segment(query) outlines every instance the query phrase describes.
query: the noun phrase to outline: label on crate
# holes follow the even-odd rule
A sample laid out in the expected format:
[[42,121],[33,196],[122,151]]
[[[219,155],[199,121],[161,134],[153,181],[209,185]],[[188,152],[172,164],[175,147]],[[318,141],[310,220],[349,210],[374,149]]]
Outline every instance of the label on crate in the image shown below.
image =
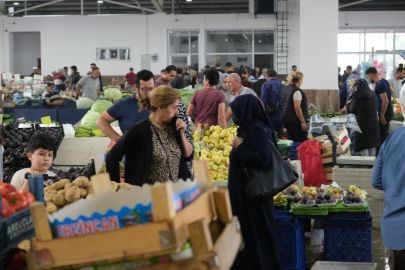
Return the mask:
[[42,124],[49,125],[52,123],[51,118],[50,116],[45,116],[47,117],[42,117],[41,120]]
[[25,239],[34,236],[34,227],[30,213],[30,209],[23,209],[22,212],[15,214],[19,216],[16,219],[12,216],[4,220],[5,224],[6,234],[6,240],[7,246],[17,244]]

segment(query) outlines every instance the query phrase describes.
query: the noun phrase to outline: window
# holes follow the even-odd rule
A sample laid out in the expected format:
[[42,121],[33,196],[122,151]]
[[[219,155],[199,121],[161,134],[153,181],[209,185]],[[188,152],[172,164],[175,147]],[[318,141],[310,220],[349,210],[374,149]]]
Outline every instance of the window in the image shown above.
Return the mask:
[[199,52],[198,36],[199,32],[191,30],[168,30],[169,48],[169,63],[178,67],[185,68],[188,64],[193,68],[191,69],[198,71],[198,50]]
[[273,60],[274,60],[274,30],[210,30],[206,32],[206,61],[209,66],[214,66],[218,61],[224,67],[226,62],[231,62],[234,66],[236,70],[240,72],[246,66],[253,68],[258,65],[261,68],[273,68],[274,66]]
[[374,47],[374,59],[385,64],[385,79],[391,78],[395,74],[395,70],[400,63],[405,63],[405,59],[400,55],[403,54],[405,49],[405,31],[400,29],[352,29],[348,30],[344,29],[338,34],[338,65],[342,68],[342,73],[346,66],[350,65],[355,69],[365,61],[370,61],[372,58],[372,52]]
[[107,61],[130,61],[130,49],[128,48],[97,48],[97,60]]

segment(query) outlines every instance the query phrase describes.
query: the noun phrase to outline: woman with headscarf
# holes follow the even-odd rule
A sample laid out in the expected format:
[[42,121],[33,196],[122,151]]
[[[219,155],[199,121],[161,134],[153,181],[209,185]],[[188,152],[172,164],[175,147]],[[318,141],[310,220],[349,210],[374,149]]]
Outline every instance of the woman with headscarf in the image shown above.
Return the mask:
[[233,213],[239,218],[243,237],[245,244],[244,250],[240,252],[234,266],[247,270],[282,269],[275,232],[274,207],[273,198],[263,202],[257,202],[253,201],[245,194],[244,185],[247,179],[242,169],[243,163],[252,165],[257,168],[266,168],[270,163],[270,143],[272,143],[277,147],[276,140],[270,123],[260,101],[254,95],[243,95],[236,98],[230,105],[234,115],[233,117],[235,124],[239,125],[237,136],[232,143],[233,149],[230,155],[229,184],[229,191]]
[[348,113],[353,113],[356,117],[357,122],[362,132],[355,132],[355,151],[360,153],[363,156],[376,156],[377,148],[380,147],[380,142],[379,121],[377,113],[377,100],[374,92],[369,87],[367,83],[364,79],[355,79],[347,81],[351,91],[351,95],[348,100],[347,105],[347,109]]

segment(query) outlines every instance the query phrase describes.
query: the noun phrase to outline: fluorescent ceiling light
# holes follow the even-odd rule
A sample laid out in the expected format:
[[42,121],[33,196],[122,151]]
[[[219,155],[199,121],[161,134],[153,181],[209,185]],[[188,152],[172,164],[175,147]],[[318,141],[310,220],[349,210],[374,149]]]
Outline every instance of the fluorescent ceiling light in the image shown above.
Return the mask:
[[15,5],[19,5],[19,3],[17,2],[12,3]]
[[248,40],[247,36],[244,34],[242,34],[245,38],[246,39]]
[[96,2],[100,4],[104,2],[100,0],[98,0],[98,1]]
[[186,0],[187,2],[191,2],[193,0]]

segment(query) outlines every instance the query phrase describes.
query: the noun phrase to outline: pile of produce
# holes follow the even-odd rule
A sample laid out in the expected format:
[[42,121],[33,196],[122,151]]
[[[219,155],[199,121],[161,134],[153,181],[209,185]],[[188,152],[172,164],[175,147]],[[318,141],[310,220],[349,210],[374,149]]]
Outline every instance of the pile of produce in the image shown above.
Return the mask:
[[113,103],[107,100],[99,100],[93,104],[91,108],[91,111],[96,112],[100,114],[104,113],[105,111],[113,105]]
[[122,94],[121,90],[120,90],[116,88],[106,88],[104,91],[104,98],[109,101],[113,103],[114,103],[122,99]]
[[35,200],[35,198],[33,194],[27,191],[17,191],[15,187],[10,184],[4,183],[0,181],[1,205],[1,212],[2,218],[6,218],[11,215],[24,209],[29,207]]
[[366,191],[361,189],[354,185],[350,185],[350,186],[345,194],[345,196],[343,199],[344,204],[348,205],[355,204],[360,204],[365,203],[366,195],[367,194]]
[[331,118],[343,115],[345,115],[339,112],[335,112],[329,111],[325,112],[309,111],[309,117],[317,115],[319,115],[324,118]]
[[278,193],[277,195],[273,197],[275,207],[276,206],[280,206],[286,203],[287,203],[287,199],[282,193]]
[[36,134],[45,133],[49,135],[53,138],[55,139],[59,137],[57,136],[60,136],[60,132],[61,133],[64,131],[60,128],[46,127],[47,128],[42,128],[39,130],[35,131],[34,135]]
[[175,89],[181,96],[184,103],[186,107],[187,108],[194,94],[197,90],[189,90]]
[[68,179],[71,181],[82,176],[84,176],[85,171],[86,173],[87,166],[77,167],[75,167],[71,166],[68,170],[65,171],[57,168],[50,169],[55,175],[58,179]]
[[209,165],[211,178],[215,182],[228,182],[229,160],[229,156],[232,149],[231,143],[237,131],[237,127],[231,127],[223,130],[220,126],[212,126],[208,128],[210,129],[202,130],[198,129],[194,132],[193,137],[195,142],[203,141],[206,148],[200,152],[200,156],[197,155],[196,158],[202,160],[207,160]]
[[13,125],[14,121],[14,114],[3,114],[3,124],[6,125]]
[[88,98],[84,98],[83,97],[79,98],[76,102],[76,105],[78,109],[85,109],[92,108],[90,107],[94,104],[94,100]]
[[5,148],[12,147],[17,147],[21,145],[22,143],[27,142],[31,136],[33,131],[29,129],[23,129],[13,128],[10,125],[5,127],[5,131],[4,132],[3,137],[5,144]]
[[[81,121],[81,126],[76,128],[75,129],[75,137],[91,137],[95,136],[100,137],[106,137],[99,129],[96,123],[98,119],[101,115],[103,113],[114,104],[108,100],[99,100],[92,104],[91,108],[84,116]],[[112,89],[119,90],[115,88],[109,88]]]
[[[46,204],[46,210],[49,214],[53,213],[67,205],[75,202],[81,199],[94,196],[94,192],[92,184],[87,177],[79,176],[72,182],[68,179],[62,179],[53,184],[48,186],[44,188],[44,197]],[[116,191],[120,188],[128,190],[134,186],[126,183],[118,183],[111,181],[112,190]]]
[[315,187],[305,187],[301,188],[296,185],[292,185],[282,192],[283,195],[292,200],[295,204],[300,205],[304,204],[311,205],[333,204],[342,199],[343,195],[343,191],[340,187],[336,187],[330,186],[325,190]]

